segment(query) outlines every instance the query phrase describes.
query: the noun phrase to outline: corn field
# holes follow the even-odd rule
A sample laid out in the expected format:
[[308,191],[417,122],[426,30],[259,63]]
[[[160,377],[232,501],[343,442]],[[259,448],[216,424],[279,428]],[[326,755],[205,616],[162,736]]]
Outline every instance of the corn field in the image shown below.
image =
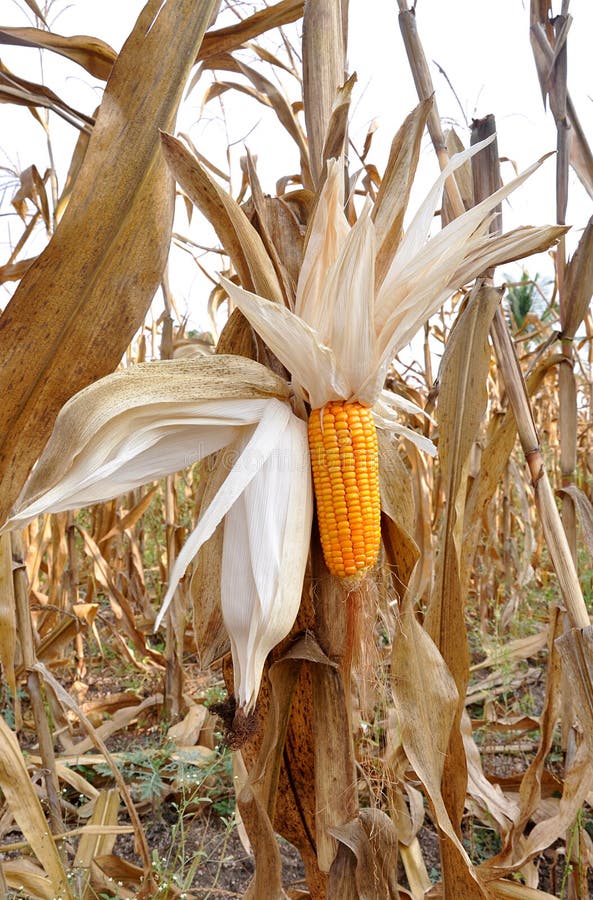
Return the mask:
[[[461,134],[443,124],[433,66],[423,50],[422,4],[393,3],[394,52],[406,59],[418,96],[414,109],[401,109],[386,164],[375,162],[372,126],[360,146],[349,134],[356,74],[348,70],[348,0],[286,0],[249,4],[204,0],[147,0],[119,54],[97,36],[61,34],[55,6],[20,0],[30,27],[0,26],[0,44],[22,47],[23,71],[0,66],[2,113],[25,106],[39,128],[39,161],[3,170],[3,215],[10,217],[10,247],[0,261],[5,303],[0,316],[0,667],[0,890],[6,898],[311,898],[315,900],[525,900],[593,897],[593,567],[593,318],[593,220],[572,233],[566,220],[571,171],[593,200],[593,154],[570,96],[570,2],[531,0],[524,58],[537,74],[557,142],[553,153],[503,181],[494,109]],[[261,107],[296,150],[298,168],[286,170],[270,196],[255,148],[228,143],[222,159],[175,125],[186,106],[224,118],[229,97]],[[70,62],[101,85],[96,109],[77,110],[26,70],[27,52]],[[177,292],[174,269],[182,255],[198,281],[207,331],[192,328]],[[541,166],[556,202],[555,222],[532,222],[522,187]],[[53,163],[57,119],[77,134],[66,176]],[[435,183],[420,200],[414,187],[419,159],[435,157]],[[523,224],[505,229],[505,201],[510,195]],[[550,274],[539,275],[531,255],[544,253]],[[240,187],[230,173],[240,159]]]

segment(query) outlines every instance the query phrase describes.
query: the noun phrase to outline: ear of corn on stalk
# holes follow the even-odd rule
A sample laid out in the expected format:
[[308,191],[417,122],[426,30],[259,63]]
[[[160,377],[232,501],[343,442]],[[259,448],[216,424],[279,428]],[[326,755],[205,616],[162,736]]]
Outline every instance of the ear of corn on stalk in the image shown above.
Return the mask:
[[371,409],[358,402],[335,401],[312,411],[309,421],[308,432],[321,544],[326,564],[330,573],[342,578],[359,579],[377,560],[380,543],[380,510],[377,437]]

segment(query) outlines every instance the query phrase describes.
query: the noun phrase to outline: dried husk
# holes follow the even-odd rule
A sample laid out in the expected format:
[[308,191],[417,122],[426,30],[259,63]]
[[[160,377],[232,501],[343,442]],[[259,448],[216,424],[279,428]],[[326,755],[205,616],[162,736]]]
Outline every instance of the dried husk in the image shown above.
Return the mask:
[[432,100],[424,100],[407,117],[392,141],[389,157],[373,209],[373,219],[377,234],[376,277],[376,288],[380,287],[390,266],[403,234],[403,222],[418,161],[422,135],[432,107]]

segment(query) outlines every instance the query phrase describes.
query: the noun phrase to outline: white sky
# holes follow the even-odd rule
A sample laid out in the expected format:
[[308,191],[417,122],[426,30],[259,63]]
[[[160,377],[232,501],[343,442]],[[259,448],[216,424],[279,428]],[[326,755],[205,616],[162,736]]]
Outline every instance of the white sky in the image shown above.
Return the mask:
[[[544,110],[529,41],[529,0],[417,0],[417,24],[431,70],[443,122],[453,123],[464,143],[470,142],[466,120],[492,113],[496,116],[500,154],[523,168],[556,145],[555,129],[551,113]],[[398,26],[396,0],[350,0],[349,70],[358,72],[350,136],[360,148],[372,120],[378,125],[369,159],[382,171],[392,136],[417,99]],[[298,170],[298,155],[271,112],[242,94],[226,93],[223,99],[226,121],[216,100],[200,114],[201,93],[198,88],[185,100],[178,124],[179,130],[189,132],[198,149],[224,170],[229,170],[225,152],[228,139],[232,142],[231,171],[235,191],[240,183],[239,160],[246,145],[258,159],[258,170],[265,190],[273,194],[277,178]],[[69,0],[56,0],[49,15],[53,29],[64,34],[86,33],[100,37],[119,50],[143,5],[142,0]],[[569,36],[569,88],[586,134],[593,143],[593,112],[590,37],[593,32],[593,1],[573,0],[569,9],[575,20]],[[0,165],[22,169],[34,162],[42,173],[48,164],[45,136],[26,109],[0,105]],[[505,228],[525,224],[541,224],[555,221],[554,162],[552,158],[504,207]],[[103,87],[80,68],[55,54],[43,55],[43,81],[72,106],[92,115]],[[180,311],[188,314],[193,327],[208,328],[204,310],[209,287],[187,255],[178,250],[171,258],[170,276]],[[41,81],[40,54],[34,49],[0,47],[0,58],[14,73],[35,81]],[[52,142],[62,185],[77,132],[51,114]],[[17,219],[7,214],[13,190],[8,176],[0,172],[0,181],[7,185],[0,220],[0,265],[23,229]],[[593,204],[571,173],[568,220],[574,227],[571,249],[593,210]],[[427,134],[424,140],[418,182],[411,204],[418,203],[438,171]],[[31,25],[23,0],[1,0],[0,25]],[[201,243],[214,245],[215,237],[197,218],[191,231],[182,214],[176,228]],[[285,87],[291,101],[299,100],[297,83],[288,76]],[[445,70],[460,100],[461,108],[433,61]],[[529,263],[530,271],[551,271],[545,259]],[[273,33],[264,44],[271,50],[279,49],[280,39]],[[0,306],[4,306],[14,285],[0,288]],[[514,174],[510,164],[502,166],[505,180]],[[253,4],[243,3],[242,14],[247,14]],[[301,25],[286,29],[294,37]],[[245,58],[250,62],[254,56],[245,50]],[[227,9],[226,22],[235,20]],[[205,260],[214,273],[216,265]],[[33,245],[23,255],[31,255]]]

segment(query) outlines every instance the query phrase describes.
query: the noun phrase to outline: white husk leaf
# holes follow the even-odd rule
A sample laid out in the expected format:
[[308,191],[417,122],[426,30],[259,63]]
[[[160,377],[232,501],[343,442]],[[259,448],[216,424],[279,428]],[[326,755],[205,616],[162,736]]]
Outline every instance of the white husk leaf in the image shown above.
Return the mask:
[[349,396],[348,383],[344,375],[338,368],[334,350],[322,343],[321,337],[312,327],[281,304],[269,301],[241,288],[221,276],[221,284],[269,347],[292,374],[295,390],[302,396],[302,390],[313,409],[322,406],[330,399],[341,399]]
[[[178,583],[190,562],[252,481],[261,471],[270,456],[283,438],[292,418],[299,422],[293,414],[288,404],[273,399],[266,402],[256,427],[243,434],[236,448],[231,449],[231,453],[239,450],[239,455],[228,476],[211,502],[200,518],[196,527],[188,537],[176,560],[170,576],[169,585],[155,624],[155,631],[159,628],[173,596]],[[243,552],[245,545],[245,534],[243,537],[237,552]],[[283,475],[288,478],[290,474],[287,470]]]
[[225,520],[221,590],[224,621],[231,637],[234,665],[235,691],[239,705],[250,709],[255,703],[265,660],[268,654],[288,633],[298,613],[309,546],[312,514],[312,493],[306,425],[298,419],[291,417],[273,452],[230,511]]
[[295,309],[295,313],[319,333],[325,341],[328,333],[325,329],[327,318],[326,310],[318,302],[327,274],[337,259],[349,233],[350,229],[343,211],[343,170],[339,160],[333,159],[328,161],[327,177],[322,189],[309,231],[309,236],[298,280]]
[[216,357],[143,364],[105,377],[74,396],[63,408],[57,418],[51,437],[16,503],[6,527],[22,525],[41,513],[71,509],[112,498],[127,490],[188,466],[236,437],[242,428],[258,421],[269,397],[288,398],[288,385],[260,364],[238,357]]

